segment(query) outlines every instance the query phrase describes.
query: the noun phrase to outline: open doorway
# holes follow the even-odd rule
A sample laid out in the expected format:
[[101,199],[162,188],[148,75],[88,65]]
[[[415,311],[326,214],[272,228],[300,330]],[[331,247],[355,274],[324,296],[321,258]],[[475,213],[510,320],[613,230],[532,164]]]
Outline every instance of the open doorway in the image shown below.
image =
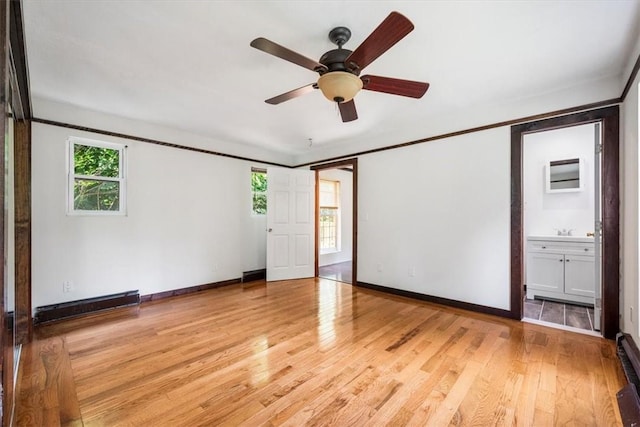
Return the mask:
[[524,319],[529,322],[600,335],[600,313],[598,300],[600,293],[600,237],[598,224],[600,220],[599,202],[600,184],[599,123],[587,123],[525,134],[523,138],[523,195],[524,271],[526,293],[524,303]]
[[601,124],[601,181],[600,185],[601,227],[601,270],[598,274],[602,284],[600,298],[602,311],[600,332],[605,338],[614,339],[619,327],[619,245],[620,235],[619,212],[620,191],[619,176],[619,106],[613,106],[604,108],[571,114],[512,126],[511,132],[511,305],[510,315],[519,320],[523,318],[524,305],[525,263],[524,258],[526,239],[523,216],[523,142],[525,134],[564,127],[597,122]]
[[312,167],[316,174],[316,276],[347,283],[356,283],[357,257],[357,158]]

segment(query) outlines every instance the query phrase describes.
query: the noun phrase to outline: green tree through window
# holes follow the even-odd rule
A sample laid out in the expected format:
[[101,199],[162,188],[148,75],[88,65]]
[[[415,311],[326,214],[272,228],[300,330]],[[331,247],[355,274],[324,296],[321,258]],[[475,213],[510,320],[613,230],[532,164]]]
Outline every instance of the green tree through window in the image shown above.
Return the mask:
[[69,206],[73,212],[123,212],[123,162],[124,146],[72,140],[72,159],[71,189],[72,199]]
[[266,171],[257,169],[252,169],[251,176],[252,200],[252,210],[254,214],[262,215],[266,214],[267,208],[267,178]]

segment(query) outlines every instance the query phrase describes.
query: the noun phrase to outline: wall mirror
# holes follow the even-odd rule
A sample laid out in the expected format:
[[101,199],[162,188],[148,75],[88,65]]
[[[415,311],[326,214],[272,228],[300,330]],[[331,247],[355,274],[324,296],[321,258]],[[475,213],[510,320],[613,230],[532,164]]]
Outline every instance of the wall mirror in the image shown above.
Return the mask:
[[584,184],[583,174],[584,170],[584,166],[582,160],[578,158],[571,158],[573,159],[555,160],[549,161],[546,167],[546,189],[547,193],[566,192],[573,192],[582,191]]

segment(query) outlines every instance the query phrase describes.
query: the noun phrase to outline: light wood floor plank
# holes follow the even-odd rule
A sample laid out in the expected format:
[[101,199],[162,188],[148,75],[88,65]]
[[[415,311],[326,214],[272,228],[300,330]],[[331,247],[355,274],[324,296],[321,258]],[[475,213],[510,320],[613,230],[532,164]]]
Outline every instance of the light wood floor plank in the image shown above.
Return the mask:
[[620,425],[620,418],[615,395],[625,382],[613,343],[606,340],[378,293],[321,278],[270,283],[258,282],[234,285],[38,327],[34,342],[24,347],[18,381],[16,421],[19,426],[61,425],[110,426],[141,425],[166,426],[244,425],[248,426],[351,425],[431,426],[454,425]]

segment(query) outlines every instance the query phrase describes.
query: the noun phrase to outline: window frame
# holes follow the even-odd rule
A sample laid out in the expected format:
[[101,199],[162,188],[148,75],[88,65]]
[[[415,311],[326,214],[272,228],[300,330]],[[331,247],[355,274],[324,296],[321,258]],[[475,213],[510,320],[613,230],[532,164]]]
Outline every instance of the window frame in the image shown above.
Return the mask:
[[[78,137],[69,137],[67,141],[67,173],[66,200],[67,215],[72,216],[127,216],[127,205],[126,200],[127,190],[127,168],[126,153],[127,145],[120,143],[101,141]],[[95,180],[107,182],[117,182],[119,185],[119,198],[118,202],[119,206],[119,210],[89,210],[75,209],[74,203],[75,187],[75,179]],[[119,177],[108,177],[92,175],[83,175],[75,173],[75,164],[74,149],[76,145],[116,150],[119,152]]]
[[[266,203],[267,195],[267,191],[254,191],[252,182],[253,182],[252,178],[254,173],[259,173],[265,175],[265,179],[267,175],[267,170],[262,168],[251,167],[250,185],[251,193],[251,215],[253,216],[262,217],[267,215],[267,207]],[[255,211],[254,200],[255,195],[264,195],[265,201],[265,213],[260,213]]]
[[321,254],[335,253],[341,251],[341,214],[340,191],[340,186],[341,182],[338,180],[324,179],[320,179],[319,186],[323,181],[331,183],[333,189],[334,205],[329,206],[319,203],[319,208],[320,218],[322,217],[321,209],[329,209],[333,211],[333,216],[335,219],[335,235],[333,236],[335,240],[335,246],[326,248],[322,247],[323,238],[322,237],[322,221],[320,220],[318,226],[319,230],[318,231],[319,249]]
[[[326,216],[330,216],[334,218],[334,224],[335,234],[332,236],[324,236],[322,231],[326,228],[322,225],[325,223],[321,220],[319,222],[319,231],[318,235],[319,243],[319,247],[322,254],[333,253],[340,251],[340,212],[338,207],[328,207],[320,206],[320,217]],[[323,247],[323,242],[326,240],[335,240],[335,246],[329,247]],[[324,214],[323,211],[332,211],[331,215]]]

